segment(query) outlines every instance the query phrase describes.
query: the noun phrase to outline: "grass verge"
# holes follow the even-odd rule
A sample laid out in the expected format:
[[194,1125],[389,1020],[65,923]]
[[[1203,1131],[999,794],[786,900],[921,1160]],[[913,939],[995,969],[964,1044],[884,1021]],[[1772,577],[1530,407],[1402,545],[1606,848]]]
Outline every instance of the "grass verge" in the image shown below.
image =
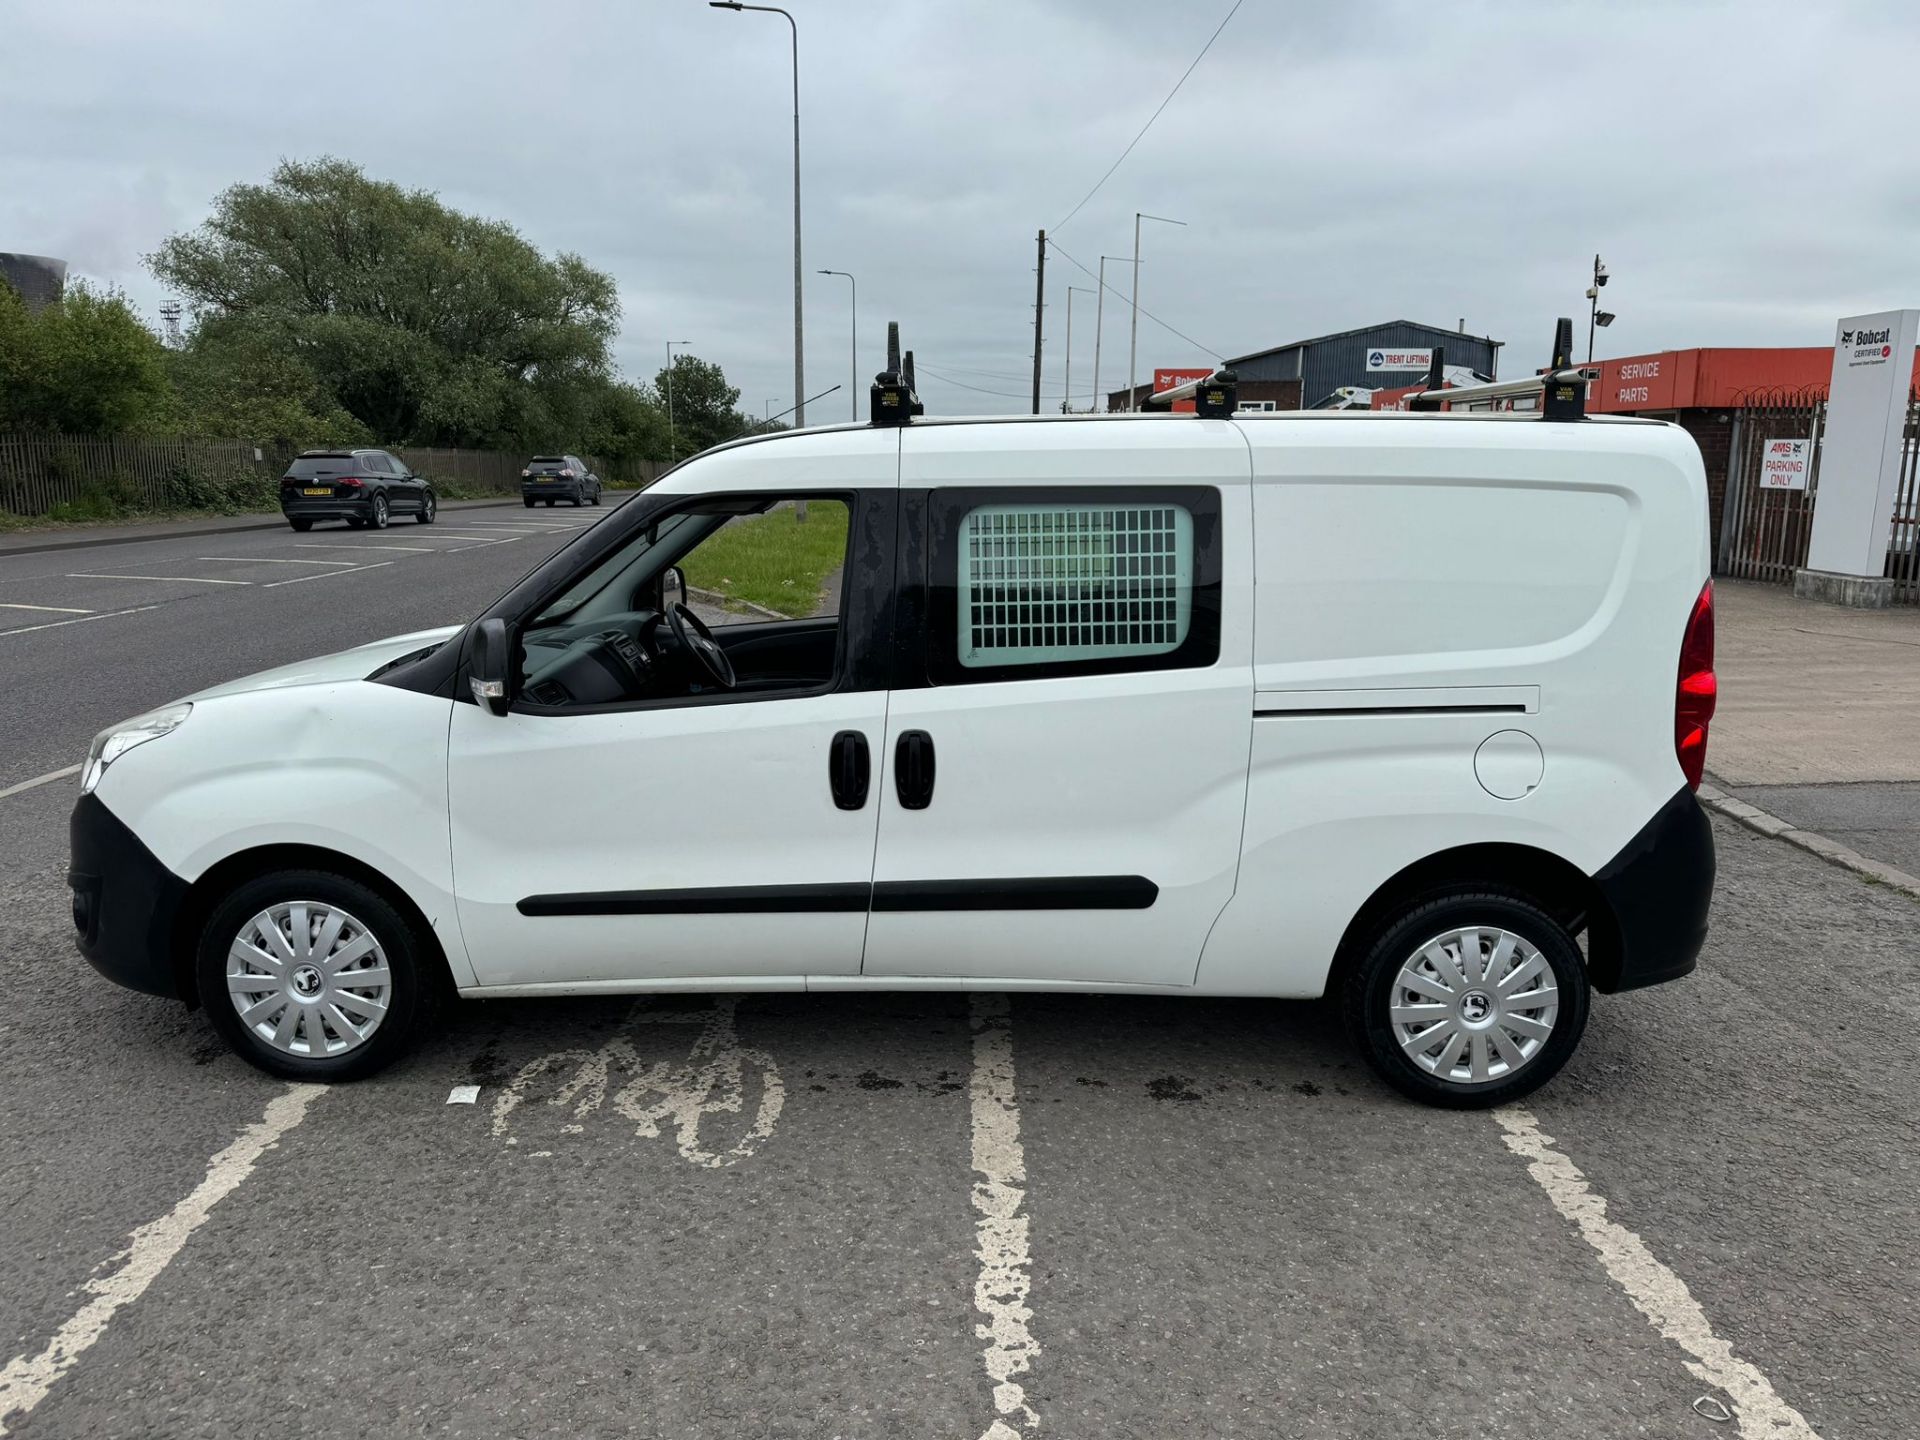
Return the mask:
[[689,585],[797,618],[814,615],[822,602],[826,579],[843,565],[847,545],[849,508],[842,501],[816,500],[808,502],[807,519],[801,523],[796,510],[785,504],[764,515],[734,521],[704,540],[681,564]]

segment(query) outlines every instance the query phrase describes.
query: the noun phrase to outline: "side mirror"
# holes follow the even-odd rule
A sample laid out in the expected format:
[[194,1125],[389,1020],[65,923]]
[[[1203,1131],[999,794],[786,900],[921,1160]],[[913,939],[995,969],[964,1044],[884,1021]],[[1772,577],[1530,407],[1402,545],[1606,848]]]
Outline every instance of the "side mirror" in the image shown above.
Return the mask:
[[682,604],[686,603],[686,584],[683,572],[677,567],[670,567],[661,575],[661,609],[664,610],[676,603]]
[[483,708],[496,715],[506,715],[511,704],[510,685],[511,649],[506,621],[496,618],[481,620],[475,630],[469,663],[470,686],[475,699]]

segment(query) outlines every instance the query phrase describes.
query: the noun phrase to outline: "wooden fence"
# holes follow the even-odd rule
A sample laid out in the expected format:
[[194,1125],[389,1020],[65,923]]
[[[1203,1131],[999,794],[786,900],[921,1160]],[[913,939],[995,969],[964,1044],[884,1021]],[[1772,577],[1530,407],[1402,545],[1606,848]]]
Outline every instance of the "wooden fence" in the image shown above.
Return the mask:
[[[42,516],[65,504],[92,511],[272,507],[277,503],[277,482],[295,451],[290,448],[244,441],[176,437],[94,436],[0,431],[0,509],[24,516]],[[514,494],[529,455],[514,453],[435,448],[391,448],[415,471],[464,494]],[[660,467],[646,460],[604,465],[586,456],[607,484],[644,485],[652,482]]]

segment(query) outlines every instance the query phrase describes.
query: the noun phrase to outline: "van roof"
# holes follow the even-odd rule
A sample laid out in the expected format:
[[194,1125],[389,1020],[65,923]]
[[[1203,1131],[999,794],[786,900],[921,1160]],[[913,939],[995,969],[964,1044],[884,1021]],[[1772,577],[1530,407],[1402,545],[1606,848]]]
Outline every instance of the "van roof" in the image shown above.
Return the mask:
[[[1588,415],[1576,422],[1547,422],[1536,412],[1357,410],[1303,410],[1236,413],[1233,422],[1266,425],[1289,423],[1349,425],[1366,424],[1433,424],[1483,423],[1528,425],[1538,423],[1565,424],[1574,429],[1588,425],[1662,427],[1673,422],[1628,415]],[[1193,424],[1198,418],[1188,413],[1146,412],[1029,415],[917,416],[909,426],[881,428],[923,429],[980,425]],[[788,439],[801,435],[871,430],[875,427],[865,422],[841,422],[739,437],[722,443],[701,454]]]

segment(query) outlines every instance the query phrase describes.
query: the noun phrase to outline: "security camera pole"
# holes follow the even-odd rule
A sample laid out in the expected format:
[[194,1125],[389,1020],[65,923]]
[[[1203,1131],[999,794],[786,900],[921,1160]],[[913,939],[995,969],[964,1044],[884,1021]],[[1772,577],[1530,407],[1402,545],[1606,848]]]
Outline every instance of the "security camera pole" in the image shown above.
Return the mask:
[[1612,312],[1599,312],[1597,305],[1599,290],[1608,283],[1609,273],[1600,256],[1596,253],[1593,264],[1592,282],[1586,291],[1586,297],[1590,302],[1590,323],[1587,361],[1591,365],[1594,350],[1595,328],[1609,326],[1616,317]]

